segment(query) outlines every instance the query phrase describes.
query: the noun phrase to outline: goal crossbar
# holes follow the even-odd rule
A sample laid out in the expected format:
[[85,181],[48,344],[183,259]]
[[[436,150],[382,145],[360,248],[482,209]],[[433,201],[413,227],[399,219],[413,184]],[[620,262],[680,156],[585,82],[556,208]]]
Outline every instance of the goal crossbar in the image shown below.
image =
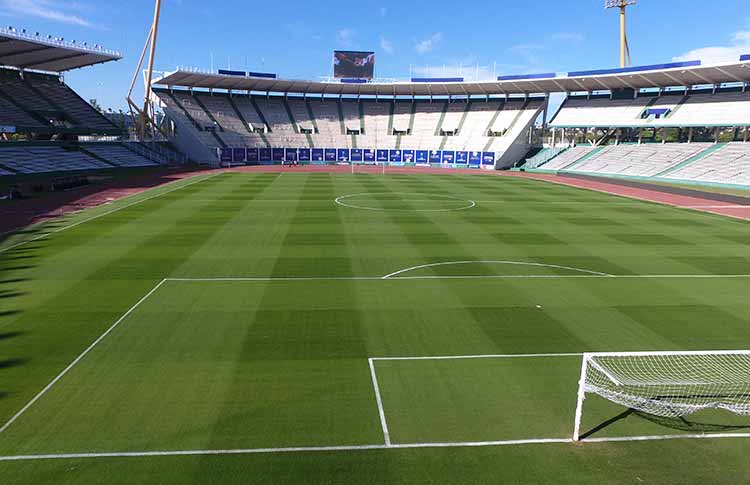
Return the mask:
[[683,417],[705,409],[721,409],[740,415],[750,416],[750,350],[728,351],[615,352],[587,353],[583,355],[578,391],[573,440],[579,441],[584,402],[587,394],[596,394],[610,401],[644,413],[670,418]]

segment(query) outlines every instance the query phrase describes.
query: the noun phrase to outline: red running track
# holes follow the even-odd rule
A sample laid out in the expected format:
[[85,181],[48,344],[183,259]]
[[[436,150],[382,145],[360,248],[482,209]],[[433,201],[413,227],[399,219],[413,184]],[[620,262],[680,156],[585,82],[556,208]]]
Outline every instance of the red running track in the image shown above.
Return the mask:
[[523,173],[523,177],[550,182],[563,185],[581,188],[625,197],[668,205],[681,208],[695,210],[745,220],[750,220],[750,205],[741,205],[722,203],[712,199],[674,194],[664,191],[625,186],[601,181],[568,177],[558,175],[534,173]]
[[[351,173],[351,167],[347,165],[328,166],[324,165],[307,165],[303,166],[273,166],[235,167],[226,169],[187,171],[176,170],[135,177],[116,178],[104,184],[88,186],[61,193],[48,194],[39,198],[9,202],[5,208],[0,209],[0,235],[92,207],[101,205],[175,181],[204,174],[220,172],[263,173]],[[629,187],[603,181],[586,180],[549,174],[469,169],[448,169],[429,167],[388,167],[385,174],[462,174],[482,176],[520,177],[554,183],[683,208],[707,212],[744,220],[750,220],[750,206],[733,205],[702,198],[673,194],[663,191]],[[382,174],[382,167],[358,166],[356,173]]]

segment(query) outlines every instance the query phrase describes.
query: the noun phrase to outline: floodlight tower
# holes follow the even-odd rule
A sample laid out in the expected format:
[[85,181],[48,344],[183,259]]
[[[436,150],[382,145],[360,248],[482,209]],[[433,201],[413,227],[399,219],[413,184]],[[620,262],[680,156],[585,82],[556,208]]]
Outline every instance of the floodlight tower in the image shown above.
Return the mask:
[[[153,69],[155,59],[162,0],[155,0],[153,21],[150,29],[139,61],[137,65],[131,85],[126,99],[131,109],[131,113],[138,115],[138,123],[137,130],[141,141],[144,141],[148,133],[149,128],[153,128],[155,133],[159,128],[155,121],[154,110],[151,100],[151,83],[153,79]],[[142,109],[135,103],[132,98],[133,91],[144,62],[147,52],[148,54],[148,60],[145,75],[146,76],[145,83],[146,85]]]
[[605,0],[605,9],[620,8],[620,64],[623,68],[632,63],[629,47],[626,29],[626,10],[628,6],[636,5],[636,0]]

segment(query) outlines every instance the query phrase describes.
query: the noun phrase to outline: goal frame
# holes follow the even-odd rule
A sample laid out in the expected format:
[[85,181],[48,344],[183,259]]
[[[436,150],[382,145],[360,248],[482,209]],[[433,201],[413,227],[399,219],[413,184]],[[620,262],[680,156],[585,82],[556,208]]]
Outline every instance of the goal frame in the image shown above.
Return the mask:
[[[369,167],[375,167],[377,173],[378,166],[383,165],[380,173],[384,175],[386,172],[386,166],[388,162],[382,162],[375,161],[375,163],[371,165],[363,162],[356,163],[351,160],[349,161],[351,172],[351,174],[359,173],[355,171],[355,166]],[[366,171],[363,173],[367,173]]]
[[[588,352],[583,354],[581,370],[578,388],[573,437],[573,441],[577,442],[581,441],[581,426],[584,404],[587,394],[585,388],[589,365],[594,357],[636,357],[659,356],[700,356],[741,355],[750,355],[750,350],[719,350],[717,351],[656,351],[634,352]],[[609,377],[614,383],[618,383],[617,379],[599,366],[595,364],[594,365],[598,370]]]

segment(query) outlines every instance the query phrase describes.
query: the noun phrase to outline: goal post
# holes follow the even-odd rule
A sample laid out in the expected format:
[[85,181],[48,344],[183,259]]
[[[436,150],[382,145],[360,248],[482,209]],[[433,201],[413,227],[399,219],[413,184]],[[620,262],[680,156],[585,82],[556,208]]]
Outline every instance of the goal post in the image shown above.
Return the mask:
[[350,161],[351,171],[352,174],[359,173],[382,174],[386,174],[386,167],[388,162],[379,162],[377,161],[373,163],[357,162]]
[[578,390],[573,439],[579,442],[581,435],[581,425],[586,394],[596,394],[610,401],[638,411],[657,416],[672,418],[683,417],[705,409],[721,409],[740,415],[750,416],[750,350],[732,351],[640,352],[585,353],[583,357]]

